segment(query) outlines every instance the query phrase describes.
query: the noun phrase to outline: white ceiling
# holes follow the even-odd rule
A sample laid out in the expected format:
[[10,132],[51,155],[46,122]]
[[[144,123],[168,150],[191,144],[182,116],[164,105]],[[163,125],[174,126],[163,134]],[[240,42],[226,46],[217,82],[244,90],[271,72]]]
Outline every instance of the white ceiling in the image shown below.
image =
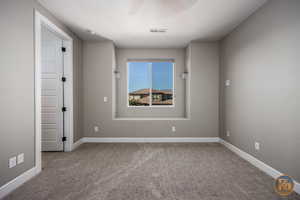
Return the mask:
[[[40,3],[65,24],[82,39],[87,40],[101,40],[106,39],[113,40],[118,47],[184,47],[191,41],[195,40],[206,41],[219,40],[227,34],[246,18],[266,2],[268,0],[39,0]],[[151,33],[150,28],[167,28],[167,33]],[[93,30],[97,35],[92,35],[86,32],[87,29]]]

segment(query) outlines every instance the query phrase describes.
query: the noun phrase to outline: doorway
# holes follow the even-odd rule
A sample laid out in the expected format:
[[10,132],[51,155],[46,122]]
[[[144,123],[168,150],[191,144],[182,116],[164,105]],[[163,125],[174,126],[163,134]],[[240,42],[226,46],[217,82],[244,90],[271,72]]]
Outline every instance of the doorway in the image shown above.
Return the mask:
[[73,39],[67,33],[57,26],[44,16],[37,11],[35,11],[35,135],[36,139],[35,144],[35,164],[38,169],[41,169],[41,151],[72,151],[73,143]]

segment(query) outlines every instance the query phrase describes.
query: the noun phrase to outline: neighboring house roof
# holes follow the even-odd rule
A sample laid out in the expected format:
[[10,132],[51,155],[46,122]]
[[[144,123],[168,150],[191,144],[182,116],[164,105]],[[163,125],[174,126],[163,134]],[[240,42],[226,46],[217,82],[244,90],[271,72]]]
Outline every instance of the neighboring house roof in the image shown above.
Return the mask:
[[[146,95],[150,93],[150,89],[141,89],[130,93],[130,95]],[[157,90],[153,89],[152,92],[152,94],[171,94],[173,93],[172,90]]]
[[130,95],[140,95],[144,94],[145,95],[150,93],[150,89],[139,89],[141,90],[137,90],[130,93]]
[[173,94],[173,91],[170,89],[166,90],[159,90],[165,94]]

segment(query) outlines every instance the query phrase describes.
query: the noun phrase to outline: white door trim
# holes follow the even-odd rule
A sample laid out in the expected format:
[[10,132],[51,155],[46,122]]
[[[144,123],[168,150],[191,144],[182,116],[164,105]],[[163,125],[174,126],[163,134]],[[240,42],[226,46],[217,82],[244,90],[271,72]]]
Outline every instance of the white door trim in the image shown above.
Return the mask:
[[40,172],[41,168],[41,29],[43,25],[58,34],[63,40],[66,47],[67,51],[64,55],[64,65],[65,73],[67,80],[65,87],[65,97],[66,95],[65,103],[67,107],[67,111],[65,123],[65,135],[67,138],[65,145],[65,151],[71,151],[73,143],[73,40],[70,36],[44,16],[40,14],[36,9],[35,11],[35,165]]

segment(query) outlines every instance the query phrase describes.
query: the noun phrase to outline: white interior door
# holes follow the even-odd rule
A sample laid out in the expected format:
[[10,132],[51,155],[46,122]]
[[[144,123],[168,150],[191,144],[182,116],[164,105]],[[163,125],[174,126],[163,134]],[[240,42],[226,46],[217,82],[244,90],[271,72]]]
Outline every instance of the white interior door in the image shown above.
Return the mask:
[[63,114],[62,110],[63,104],[63,83],[61,79],[63,75],[63,55],[62,48],[63,40],[54,33],[49,30],[44,26],[42,29],[42,54],[41,52],[42,60],[41,78],[42,86],[41,98],[42,109],[42,120],[41,118],[42,126],[42,151],[63,151],[64,146],[62,141],[63,133]]

